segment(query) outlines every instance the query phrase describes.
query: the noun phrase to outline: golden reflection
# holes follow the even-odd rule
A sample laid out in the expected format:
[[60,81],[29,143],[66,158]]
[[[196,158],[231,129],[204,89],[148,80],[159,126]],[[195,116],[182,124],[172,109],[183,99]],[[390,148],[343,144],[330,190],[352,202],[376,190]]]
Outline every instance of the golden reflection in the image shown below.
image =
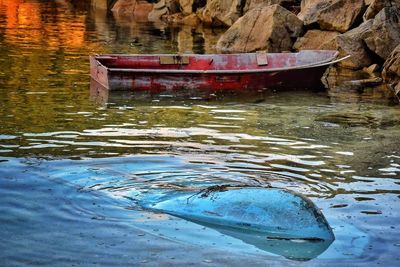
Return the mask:
[[[87,55],[100,52],[101,46],[96,42],[86,40],[88,34],[87,23],[87,12],[80,12],[73,5],[69,5],[70,1],[59,0],[55,1],[24,0],[0,0],[0,56],[3,73],[0,73],[0,90],[0,98],[8,100],[3,102],[1,108],[13,117],[13,123],[20,128],[33,126],[37,127],[33,131],[45,127],[52,121],[58,121],[58,116],[55,107],[58,101],[50,91],[56,89],[64,92],[63,101],[68,102],[72,105],[78,102],[87,102],[86,95],[78,97],[70,92],[81,86],[83,81],[82,76],[88,72],[88,64]],[[82,90],[88,89],[83,86]]]
[[7,19],[6,20],[6,28],[8,29],[14,27],[19,23],[17,23],[18,19],[18,11],[17,13],[18,7],[21,1],[17,1],[17,0],[14,1],[0,0],[0,12],[4,10]]
[[64,34],[60,36],[60,43],[68,47],[80,47],[84,46],[85,42],[85,25],[84,21],[85,17],[81,16],[78,21],[72,23],[64,21],[58,24],[58,30]]
[[23,2],[18,6],[17,13],[18,11],[17,16],[18,18],[17,23],[20,27],[24,27],[32,29],[39,28],[41,28],[42,24],[42,22],[40,18],[39,5],[38,3],[33,3],[29,2],[27,3]]
[[56,2],[58,8],[53,8],[46,13],[46,16],[42,16],[42,12],[52,7],[52,3],[45,3],[37,1],[5,0],[0,0],[0,16],[4,16],[6,26],[5,35],[5,40],[10,43],[20,46],[30,48],[29,45],[42,43],[46,46],[52,48],[64,47],[69,48],[80,48],[85,47],[86,15],[74,14],[67,12],[68,5],[60,5],[59,1]]
[[7,41],[14,43],[18,43],[20,42],[27,43],[27,42],[36,44],[40,42],[41,38],[41,30],[43,26],[40,16],[40,10],[39,3],[35,2],[15,1],[0,0],[0,10],[5,10],[5,20],[7,26],[5,32],[5,37]]

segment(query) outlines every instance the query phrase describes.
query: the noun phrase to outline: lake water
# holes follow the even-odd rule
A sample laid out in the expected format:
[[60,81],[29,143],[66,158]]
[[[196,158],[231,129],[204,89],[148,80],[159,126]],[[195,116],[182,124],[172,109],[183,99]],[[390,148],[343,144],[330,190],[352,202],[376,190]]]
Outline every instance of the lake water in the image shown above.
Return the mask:
[[[90,90],[88,54],[127,53],[211,52],[221,30],[184,28],[138,22],[125,18],[114,18],[102,10],[93,11],[88,3],[77,1],[0,0],[0,266],[147,266],[202,265],[207,266],[252,264],[259,266],[301,265],[322,266],[398,266],[400,262],[400,141],[400,110],[398,106],[364,101],[356,97],[334,97],[325,92],[296,91],[247,96],[228,96],[220,99],[176,98],[163,95],[140,99],[130,93],[112,94]],[[292,190],[308,197],[320,208],[333,230],[336,240],[322,253],[307,261],[285,258],[282,251],[261,249],[251,240],[241,239],[218,230],[171,216],[142,210],[137,204],[138,200],[153,194],[167,195],[173,192],[199,189],[219,184],[270,186]]]

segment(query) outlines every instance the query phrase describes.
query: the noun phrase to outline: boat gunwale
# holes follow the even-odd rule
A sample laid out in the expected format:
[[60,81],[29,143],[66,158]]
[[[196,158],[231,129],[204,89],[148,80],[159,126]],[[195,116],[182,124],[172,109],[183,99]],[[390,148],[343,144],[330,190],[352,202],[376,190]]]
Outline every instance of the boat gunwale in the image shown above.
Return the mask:
[[[350,55],[345,56],[341,58],[334,60],[339,54],[338,50],[330,58],[323,60],[319,61],[316,63],[307,64],[290,67],[286,67],[265,69],[259,69],[237,70],[229,69],[231,70],[190,70],[168,69],[155,69],[151,68],[143,69],[117,68],[110,68],[101,63],[98,59],[105,59],[113,57],[124,57],[145,56],[142,54],[118,54],[96,55],[93,56],[97,62],[98,65],[105,67],[108,71],[113,72],[141,73],[146,73],[175,74],[241,74],[264,73],[295,70],[321,67],[337,63],[346,59],[350,57]],[[176,56],[180,54],[151,54],[151,56],[169,56],[167,55]],[[192,54],[183,54],[179,56],[202,56],[204,55]],[[238,56],[242,54],[229,54]],[[318,50],[306,50],[309,51],[320,51]],[[204,54],[212,56],[214,54]],[[332,50],[325,50],[328,51],[334,51]]]

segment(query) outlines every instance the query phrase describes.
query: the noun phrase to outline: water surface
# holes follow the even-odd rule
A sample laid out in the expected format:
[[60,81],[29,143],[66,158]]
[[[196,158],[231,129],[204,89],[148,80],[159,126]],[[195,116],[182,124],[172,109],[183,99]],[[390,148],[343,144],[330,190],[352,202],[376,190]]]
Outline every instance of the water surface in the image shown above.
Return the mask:
[[247,96],[229,96],[219,99],[173,98],[165,94],[143,99],[129,93],[111,94],[90,90],[88,55],[98,53],[129,53],[212,52],[220,31],[137,22],[124,18],[115,18],[101,10],[93,11],[87,3],[61,1],[16,1],[0,0],[0,200],[2,211],[0,218],[0,262],[2,266],[31,265],[49,266],[94,265],[116,266],[139,265],[177,265],[266,264],[298,266],[302,262],[287,259],[271,251],[261,250],[251,243],[200,225],[170,216],[143,211],[137,204],[137,200],[149,195],[199,189],[218,184],[269,186],[288,189],[309,196],[321,210],[335,233],[336,239],[325,252],[303,264],[319,266],[345,265],[374,265],[397,266],[399,262],[400,239],[398,232],[400,217],[398,206],[400,195],[400,109],[396,106],[329,97],[329,93],[296,91]]

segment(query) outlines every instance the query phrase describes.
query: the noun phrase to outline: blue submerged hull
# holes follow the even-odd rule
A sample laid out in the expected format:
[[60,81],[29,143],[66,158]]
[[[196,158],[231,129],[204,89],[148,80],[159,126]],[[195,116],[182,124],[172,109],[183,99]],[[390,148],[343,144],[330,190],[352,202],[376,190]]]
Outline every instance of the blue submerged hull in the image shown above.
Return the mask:
[[330,226],[323,215],[311,201],[303,196],[286,190],[271,188],[228,188],[216,186],[196,193],[187,193],[159,199],[155,201],[142,202],[142,206],[153,211],[165,213],[212,228],[224,234],[232,236],[261,249],[293,259],[308,260],[317,256],[327,249],[335,238]]

